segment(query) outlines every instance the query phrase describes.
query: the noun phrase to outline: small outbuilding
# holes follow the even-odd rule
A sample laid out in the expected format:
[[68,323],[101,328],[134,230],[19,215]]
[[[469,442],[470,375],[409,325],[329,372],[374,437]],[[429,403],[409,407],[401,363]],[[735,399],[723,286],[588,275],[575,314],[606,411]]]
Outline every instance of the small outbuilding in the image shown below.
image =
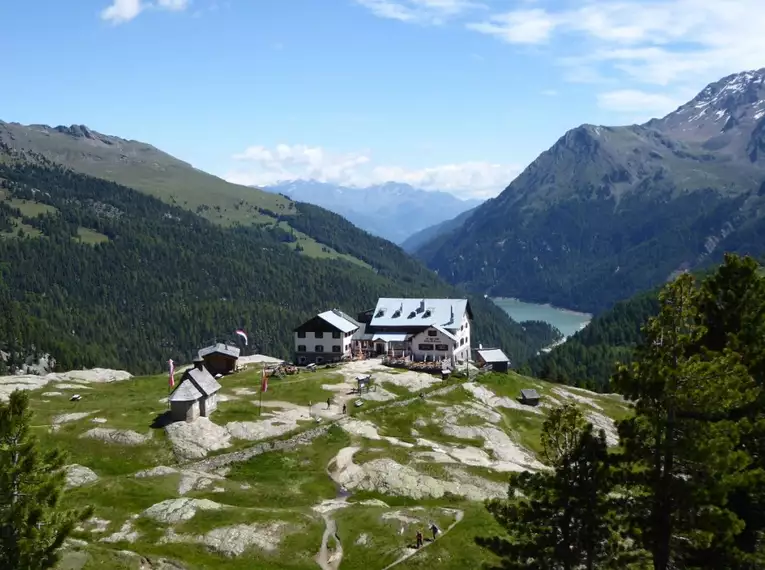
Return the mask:
[[172,420],[192,422],[199,417],[209,417],[217,407],[217,394],[221,386],[204,366],[204,362],[200,357],[194,360],[194,366],[186,371],[178,384],[169,397]]
[[520,402],[525,405],[533,406],[537,406],[540,401],[540,396],[538,392],[534,389],[522,389],[521,391]]
[[507,372],[510,366],[510,360],[501,349],[495,348],[497,349],[480,349],[476,351],[477,355],[477,362],[480,367],[491,366],[492,371],[499,372]]
[[213,376],[230,374],[235,371],[238,358],[240,354],[240,348],[222,343],[216,343],[216,344],[199,350],[199,357],[203,359],[205,367]]

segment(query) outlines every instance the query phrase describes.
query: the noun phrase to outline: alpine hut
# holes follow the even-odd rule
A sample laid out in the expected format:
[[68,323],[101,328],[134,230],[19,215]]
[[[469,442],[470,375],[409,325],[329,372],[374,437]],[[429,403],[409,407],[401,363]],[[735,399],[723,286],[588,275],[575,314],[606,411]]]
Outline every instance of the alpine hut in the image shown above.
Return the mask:
[[199,417],[209,417],[217,406],[217,394],[221,386],[204,366],[204,361],[200,358],[195,358],[193,366],[184,373],[181,380],[169,397],[172,421],[183,421],[192,422]]
[[203,359],[205,367],[213,376],[224,375],[230,374],[235,371],[238,358],[240,354],[240,348],[222,343],[217,343],[213,345],[199,350],[199,357]]

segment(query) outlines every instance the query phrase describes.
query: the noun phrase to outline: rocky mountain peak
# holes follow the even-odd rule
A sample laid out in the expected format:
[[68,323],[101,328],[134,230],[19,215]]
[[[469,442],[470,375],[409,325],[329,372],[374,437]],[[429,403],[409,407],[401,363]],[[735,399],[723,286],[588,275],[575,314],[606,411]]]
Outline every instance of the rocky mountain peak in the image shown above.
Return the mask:
[[718,148],[725,145],[720,137],[731,131],[739,135],[751,132],[759,121],[765,118],[765,68],[757,70],[747,71],[730,75],[708,85],[693,99],[662,119],[649,121],[646,126],[660,130],[684,142],[694,142]]

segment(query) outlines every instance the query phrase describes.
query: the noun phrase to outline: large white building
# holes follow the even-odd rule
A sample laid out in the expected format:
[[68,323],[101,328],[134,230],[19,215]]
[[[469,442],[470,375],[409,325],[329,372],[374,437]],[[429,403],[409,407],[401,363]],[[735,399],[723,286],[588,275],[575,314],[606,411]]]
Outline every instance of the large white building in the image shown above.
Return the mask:
[[408,357],[417,361],[433,361],[448,360],[453,364],[470,360],[472,310],[467,299],[379,298],[375,309],[361,313],[355,319],[337,310],[328,311],[320,314],[295,329],[295,358],[297,364],[318,363],[340,360],[360,351],[373,355],[387,355]]
[[360,327],[359,323],[341,311],[335,309],[321,313],[294,329],[295,362],[299,365],[314,363],[319,364],[329,362],[335,362],[351,356],[352,342],[353,335]]

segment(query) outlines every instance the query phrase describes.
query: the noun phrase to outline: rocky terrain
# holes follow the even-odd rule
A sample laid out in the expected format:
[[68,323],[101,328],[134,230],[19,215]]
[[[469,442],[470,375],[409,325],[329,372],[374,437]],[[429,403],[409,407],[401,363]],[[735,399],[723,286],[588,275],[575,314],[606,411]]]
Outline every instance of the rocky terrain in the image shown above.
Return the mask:
[[[258,389],[260,364],[224,379],[218,411],[192,423],[168,423],[166,377],[131,377],[124,372],[99,370],[35,377],[0,377],[0,395],[18,387],[31,390],[37,436],[45,443],[55,443],[68,451],[66,504],[92,504],[96,511],[67,544],[61,570],[99,568],[318,568],[459,568],[488,556],[474,545],[473,538],[494,528],[480,501],[506,495],[506,476],[511,471],[546,469],[537,456],[540,429],[547,409],[563,401],[575,402],[615,442],[614,420],[628,412],[618,397],[551,385],[511,373],[457,378],[445,382],[426,374],[384,368],[377,359],[272,380],[260,404]],[[432,522],[441,529],[440,537],[419,551],[411,547],[418,529],[428,536]],[[536,388],[542,397],[539,407],[522,406],[516,399],[521,388]],[[354,392],[357,375],[372,374],[373,389],[360,395]],[[82,395],[79,401],[69,401],[74,393]]]

